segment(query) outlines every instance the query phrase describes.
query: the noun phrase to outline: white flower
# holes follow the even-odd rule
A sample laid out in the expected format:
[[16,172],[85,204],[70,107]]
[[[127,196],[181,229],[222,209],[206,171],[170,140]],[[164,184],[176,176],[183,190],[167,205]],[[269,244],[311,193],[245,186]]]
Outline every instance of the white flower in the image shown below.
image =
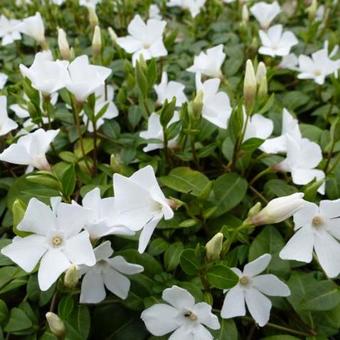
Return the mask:
[[156,336],[162,336],[171,332],[175,332],[169,338],[169,340],[184,340],[188,339],[203,340],[213,340],[213,337],[207,328],[215,330],[219,329],[220,325],[217,317],[212,313],[212,309],[210,305],[204,302],[195,303],[194,297],[186,290],[175,285],[163,291],[162,298],[166,303],[155,304],[142,312],[141,318],[144,322],[146,327],[150,333]]
[[104,300],[106,296],[105,287],[114,294],[122,299],[126,299],[128,295],[130,287],[130,280],[124,275],[132,275],[142,272],[144,268],[140,265],[129,263],[121,256],[110,257],[113,253],[110,241],[105,241],[94,249],[96,260],[96,264],[90,267],[84,265],[80,267],[80,271],[81,275],[85,274],[82,281],[81,286],[80,303],[98,303]]
[[279,223],[289,218],[294,214],[300,209],[302,208],[305,202],[303,199],[304,193],[295,193],[290,195],[286,196],[279,197],[271,200],[260,212],[251,217],[251,223],[257,226],[259,225]]
[[223,46],[221,43],[220,45],[210,48],[205,52],[202,51],[198,56],[195,56],[193,65],[187,69],[187,71],[195,73],[199,72],[204,75],[211,77],[218,78],[222,76],[221,68],[226,56],[223,50]]
[[[294,139],[289,133],[286,137],[287,153],[287,158],[275,166],[277,170],[289,172],[291,173],[293,183],[300,185],[305,185],[313,181],[314,179],[321,180],[325,178],[325,174],[322,170],[314,169],[318,166],[322,159],[322,154],[321,147],[317,143],[313,142],[306,138]],[[325,188],[325,182],[318,189],[319,194],[324,194]]]
[[282,118],[282,128],[281,135],[278,137],[267,139],[261,146],[261,150],[267,153],[272,153],[274,154],[283,152],[287,152],[287,139],[288,133],[292,137],[297,140],[301,139],[302,137],[299,127],[298,120],[293,117],[286,109],[283,109]]
[[7,110],[7,97],[5,96],[0,96],[0,136],[4,136],[5,135],[12,130],[17,128],[18,124],[13,120],[8,117]]
[[53,3],[60,6],[61,5],[66,1],[64,0],[52,0],[52,4]]
[[[99,188],[94,188],[85,195],[82,201],[82,206],[88,210],[90,215],[84,227],[88,232],[91,239],[98,239],[109,234],[128,235],[134,235],[134,232],[127,228],[119,225],[117,227],[115,224],[116,217],[115,200],[113,197],[101,198]],[[73,202],[74,205],[78,203]]]
[[[253,114],[249,119],[246,129],[243,142],[251,138],[257,138],[265,140],[271,135],[274,127],[271,119],[267,118],[262,115],[258,114]],[[244,121],[246,120],[246,116],[244,113]],[[261,145],[260,148],[261,150]]]
[[227,292],[222,308],[221,313],[222,318],[232,318],[238,316],[244,316],[246,313],[245,305],[247,305],[249,312],[259,326],[263,327],[269,321],[272,304],[270,299],[265,296],[281,296],[285,297],[290,295],[290,291],[287,285],[280,280],[273,274],[268,274],[258,275],[261,273],[267,268],[271,260],[271,254],[265,254],[244,266],[243,272],[237,268],[233,268],[233,270],[239,277],[239,283]]
[[97,4],[102,0],[79,0],[79,4],[80,6],[84,6],[88,8],[92,8],[95,9]]
[[57,91],[66,86],[69,81],[69,75],[67,69],[68,65],[68,61],[53,61],[53,57],[51,51],[47,50],[49,51],[40,52],[36,54],[32,65],[28,68],[24,65],[20,64],[20,70],[23,76],[28,78],[32,82],[32,87],[42,92],[43,95],[49,95]]
[[[160,122],[160,116],[156,113],[152,113],[148,119],[148,127],[146,131],[141,131],[139,135],[144,139],[157,139],[164,142],[163,130],[162,126]],[[142,149],[145,152],[149,152],[154,150],[163,148],[165,144],[161,143],[150,143]],[[169,126],[174,123],[180,120],[179,115],[177,111],[175,111],[173,116],[168,125]],[[177,137],[168,141],[168,147],[171,148],[177,146]]]
[[45,155],[49,148],[51,143],[59,132],[59,130],[50,130],[46,131],[42,129],[39,129],[34,132],[21,137],[20,137],[16,143],[12,144],[0,154],[0,160],[15,164],[28,165],[30,169],[35,168],[42,170],[47,170],[51,168],[47,160]]
[[298,72],[299,70],[298,79],[313,79],[316,83],[320,85],[324,84],[326,77],[332,74],[337,72],[340,67],[340,59],[335,61],[331,59],[328,54],[328,49],[324,48],[320,50],[313,53],[311,57],[304,55],[300,55],[298,59]]
[[[96,127],[97,129],[105,123],[104,119],[111,119],[117,117],[119,113],[117,107],[113,101],[114,97],[114,90],[113,86],[109,85],[101,85],[95,92],[96,99],[95,106]],[[93,127],[93,123],[86,114],[83,114],[83,119],[88,128],[89,133],[94,131]],[[100,116],[98,116],[101,111],[106,105],[107,107],[105,113]]]
[[158,98],[157,101],[160,104],[164,104],[165,100],[171,101],[175,96],[176,99],[176,106],[179,107],[188,100],[184,92],[185,86],[179,82],[173,81],[168,82],[168,76],[166,72],[163,72],[162,75],[161,83],[157,85],[154,86]]
[[283,28],[282,25],[276,25],[269,28],[268,31],[264,31],[260,30],[259,33],[261,39],[262,45],[259,49],[259,53],[264,55],[268,55],[273,57],[278,56],[287,56],[290,52],[290,51],[293,46],[298,44],[298,41],[296,37],[293,32],[287,31],[283,32]]
[[220,79],[212,79],[206,80],[203,84],[201,81],[201,74],[196,72],[196,92],[202,91],[203,95],[203,105],[202,116],[207,120],[213,124],[223,129],[227,128],[228,121],[230,117],[232,109],[231,110],[230,101],[228,95],[224,92],[217,92],[220,84]]
[[151,19],[162,20],[162,18],[159,7],[155,4],[151,4],[153,5],[150,5],[149,10],[149,18]]
[[295,233],[280,253],[280,257],[283,259],[300,261],[310,263],[313,257],[313,249],[314,249],[321,267],[329,277],[336,277],[340,272],[340,243],[336,240],[340,240],[340,199],[336,200],[321,200],[319,208],[315,203],[305,202],[305,206],[294,215]]
[[89,61],[88,56],[83,55],[76,58],[69,64],[68,69],[70,77],[70,81],[66,87],[76,98],[80,102],[85,101],[89,95],[93,94],[99,88],[105,84],[105,80],[108,78],[111,73],[111,69],[106,67],[95,65],[90,64]]
[[263,2],[259,2],[253,5],[250,9],[251,14],[254,16],[261,26],[262,28],[267,29],[276,16],[281,12],[281,9],[277,1],[274,2],[270,4]]
[[206,1],[207,0],[170,0],[167,2],[167,6],[170,7],[181,7],[182,9],[189,10],[192,17],[196,17],[200,12],[204,5]]
[[298,58],[295,53],[291,53],[291,54],[284,56],[281,61],[278,67],[285,68],[292,70],[298,70],[297,66],[298,64]]
[[157,182],[153,168],[149,165],[135,172],[132,176],[128,177],[115,173],[113,177],[113,184],[115,196],[115,208],[117,212],[117,225],[125,226],[134,231],[141,231],[139,241],[138,252],[143,253],[158,223],[163,217],[167,220],[172,218],[174,214],[168,202],[160,188]]
[[4,15],[0,15],[0,36],[2,39],[2,46],[7,45],[12,43],[16,40],[20,40],[21,39],[21,35],[18,29],[18,25],[20,24],[20,21],[13,19],[7,19]]
[[36,40],[40,44],[45,42],[45,30],[43,21],[40,12],[35,12],[37,13],[33,16],[28,17],[24,19],[20,25],[18,26],[18,30],[23,33],[31,37]]
[[150,19],[145,23],[138,14],[133,19],[128,26],[128,30],[129,36],[117,38],[117,42],[119,46],[123,48],[127,52],[133,54],[132,59],[133,65],[135,65],[141,55],[143,56],[144,60],[148,60],[154,58],[162,57],[167,55],[167,51],[164,45],[163,40],[163,35],[166,24],[166,21],[158,20],[154,19]]
[[8,79],[8,76],[6,74],[2,73],[0,73],[0,89],[1,91],[4,87]]
[[24,237],[17,237],[13,239],[12,243],[1,250],[2,254],[8,257],[20,267],[27,272],[31,272],[40,260],[38,275],[39,288],[43,291],[48,290],[55,281],[73,264],[77,265],[84,264],[91,266],[95,264],[95,256],[89,238],[88,231],[82,231],[88,216],[84,208],[64,203],[59,203],[54,211],[48,206],[35,198],[31,198],[26,211],[24,217],[17,227],[21,231],[32,233],[31,235]]

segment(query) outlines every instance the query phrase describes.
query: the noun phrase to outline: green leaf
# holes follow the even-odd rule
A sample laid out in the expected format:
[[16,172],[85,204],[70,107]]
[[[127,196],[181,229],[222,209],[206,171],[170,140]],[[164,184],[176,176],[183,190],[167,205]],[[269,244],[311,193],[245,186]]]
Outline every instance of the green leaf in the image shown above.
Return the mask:
[[148,253],[153,256],[156,256],[161,254],[167,249],[169,245],[168,242],[161,238],[157,238],[157,239],[152,240],[148,248]]
[[8,314],[8,309],[6,304],[5,301],[4,301],[0,299],[0,324],[3,325],[3,323],[7,320]]
[[11,333],[24,330],[29,329],[33,326],[33,324],[29,317],[27,315],[22,309],[18,308],[13,308],[10,312],[9,320],[6,326],[5,327],[5,331]]
[[73,311],[75,306],[74,299],[72,295],[65,295],[67,296],[63,296],[58,305],[58,314],[62,319],[66,320],[69,318]]
[[222,319],[220,322],[221,329],[212,332],[215,340],[238,340],[238,331],[235,323],[234,320],[230,319]]
[[185,249],[181,254],[180,261],[180,265],[182,269],[186,274],[191,275],[197,275],[197,273],[201,265],[200,260],[196,253],[194,249]]
[[210,182],[208,178],[203,174],[197,171],[191,169],[187,167],[179,167],[174,169],[170,172],[168,176],[161,177],[160,182],[167,187],[179,192],[188,194],[189,193],[194,196],[199,196],[208,186]]
[[61,179],[62,186],[63,190],[63,194],[67,197],[69,197],[74,191],[76,184],[76,177],[75,166],[72,164],[65,168],[65,169]]
[[238,276],[228,267],[224,265],[220,264],[217,264],[210,268],[207,273],[207,278],[210,285],[216,288],[223,289],[227,289],[231,288],[237,284],[239,280]]
[[213,185],[214,198],[215,210],[213,217],[217,217],[227,212],[233,208],[240,203],[243,199],[246,193],[248,185],[246,180],[237,174],[235,173],[228,173],[221,176],[216,179]]
[[173,271],[178,265],[180,261],[180,257],[183,249],[183,245],[182,242],[176,242],[172,244],[171,244],[165,252],[164,257],[164,264],[167,271]]

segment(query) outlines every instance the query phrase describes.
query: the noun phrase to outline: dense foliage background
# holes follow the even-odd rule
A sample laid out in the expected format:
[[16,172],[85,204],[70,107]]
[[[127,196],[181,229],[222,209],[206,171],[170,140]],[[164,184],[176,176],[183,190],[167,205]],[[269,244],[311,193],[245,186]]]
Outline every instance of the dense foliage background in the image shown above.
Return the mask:
[[[94,28],[89,25],[87,8],[79,6],[76,0],[68,0],[60,7],[47,1],[33,0],[31,4],[17,6],[13,0],[1,0],[0,12],[8,17],[21,19],[40,11],[45,24],[48,43],[54,55],[58,58],[57,27],[63,28],[76,55],[87,54],[93,63],[112,68],[112,74],[106,82],[115,88],[115,103],[119,112],[118,118],[106,120],[95,134],[87,131],[83,122],[81,128],[86,156],[81,155],[78,132],[74,124],[70,100],[65,89],[61,90],[58,102],[47,108],[53,120],[50,127],[61,130],[48,154],[51,172],[36,170],[25,175],[25,167],[4,162],[0,164],[0,180],[1,248],[11,242],[30,198],[35,197],[47,203],[50,197],[62,195],[65,202],[78,201],[91,189],[99,187],[104,197],[112,195],[112,175],[117,172],[127,176],[145,165],[153,165],[164,194],[174,199],[177,207],[174,219],[160,222],[146,252],[138,254],[136,238],[109,237],[116,254],[123,255],[128,261],[144,265],[144,272],[130,278],[132,283],[128,298],[124,300],[109,294],[105,300],[97,305],[79,304],[79,288],[66,289],[61,281],[44,293],[39,290],[36,272],[27,274],[4,256],[0,254],[0,339],[55,339],[46,324],[45,313],[52,309],[67,325],[66,339],[152,339],[140,318],[140,312],[159,300],[163,290],[175,284],[187,289],[198,300],[213,304],[213,310],[219,312],[224,298],[222,289],[224,268],[239,267],[265,253],[272,253],[273,259],[268,270],[287,283],[291,290],[291,297],[274,299],[270,322],[263,328],[258,328],[249,316],[221,321],[221,330],[215,332],[216,339],[257,339],[280,340],[307,339],[335,339],[340,333],[340,294],[337,279],[328,279],[315,261],[308,265],[298,262],[280,260],[278,253],[293,233],[291,221],[248,229],[235,233],[235,229],[246,219],[249,209],[258,201],[264,205],[273,198],[304,191],[306,200],[317,202],[321,199],[336,199],[340,197],[340,134],[339,113],[340,81],[333,75],[321,86],[310,80],[298,80],[296,72],[278,67],[279,59],[258,55],[258,23],[253,19],[242,23],[241,6],[238,2],[225,4],[218,0],[209,0],[196,18],[179,8],[167,8],[164,1],[138,0],[101,0],[96,9],[101,29],[102,47],[100,54],[93,57],[91,46]],[[319,167],[326,172],[326,193],[323,197],[316,192],[320,183],[313,182],[304,187],[294,185],[289,175],[271,170],[270,166],[278,163],[284,157],[262,153],[258,148],[262,141],[255,137],[241,144],[243,87],[246,59],[252,59],[255,65],[262,60],[267,65],[268,95],[256,101],[255,111],[274,120],[274,135],[280,135],[283,107],[296,115],[303,135],[322,146],[323,160]],[[190,118],[191,102],[181,108],[181,121],[170,126],[166,132],[168,140],[180,132],[179,146],[175,149],[167,148],[148,153],[142,151],[147,142],[139,136],[140,131],[145,130],[148,116],[159,109],[165,122],[174,113],[171,104],[159,105],[152,87],[160,82],[162,70],[166,70],[170,79],[184,83],[188,100],[195,100],[195,75],[186,71],[200,51],[222,43],[227,57],[222,68],[223,77],[220,89],[229,94],[233,111],[227,130],[220,129],[205,120]],[[167,24],[164,40],[169,56],[132,67],[130,56],[111,40],[107,28],[112,27],[118,36],[126,36],[127,26],[136,13],[147,19],[151,3],[157,3]],[[331,48],[340,42],[340,9],[329,1],[323,1],[331,9],[323,22],[312,20],[306,11],[307,1],[288,1],[280,1],[284,9],[278,21],[296,34],[300,42],[293,50],[298,54],[309,54],[321,48],[327,39]],[[23,35],[22,39],[10,45],[0,47],[0,70],[10,77],[1,94],[7,95],[8,105],[25,103],[32,118],[38,122],[42,114],[38,92],[19,73],[19,64],[31,65],[38,47],[31,37]],[[204,245],[220,230],[226,237],[221,260],[207,262]],[[13,143],[15,134],[0,138],[1,150]],[[91,96],[84,110],[91,110]],[[215,278],[220,274],[222,282]]]

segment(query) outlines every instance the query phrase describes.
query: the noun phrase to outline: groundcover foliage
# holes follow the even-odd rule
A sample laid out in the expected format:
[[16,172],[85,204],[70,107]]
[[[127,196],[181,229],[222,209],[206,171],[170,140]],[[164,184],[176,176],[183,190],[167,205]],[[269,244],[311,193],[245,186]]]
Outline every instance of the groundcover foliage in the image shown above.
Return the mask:
[[0,182],[1,246],[0,265],[0,339],[202,339],[257,339],[280,340],[307,339],[336,339],[340,328],[340,295],[338,284],[340,269],[340,120],[339,112],[340,84],[337,74],[339,67],[340,8],[337,1],[305,1],[283,0],[279,2],[200,0],[91,0],[2,0],[0,4],[1,68],[0,127],[1,143]]

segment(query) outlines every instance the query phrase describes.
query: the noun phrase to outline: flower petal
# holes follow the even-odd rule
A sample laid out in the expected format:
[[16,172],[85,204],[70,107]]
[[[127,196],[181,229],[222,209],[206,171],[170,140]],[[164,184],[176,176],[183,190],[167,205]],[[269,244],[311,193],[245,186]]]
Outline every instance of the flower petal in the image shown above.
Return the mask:
[[130,287],[130,280],[126,277],[108,265],[107,265],[103,271],[102,276],[103,274],[103,277],[104,283],[108,290],[122,299],[126,299],[128,295]]
[[110,259],[107,261],[110,265],[112,267],[116,270],[123,274],[130,275],[136,274],[142,272],[144,269],[141,265],[130,263],[125,260],[122,256],[115,256],[114,258]]
[[221,311],[221,316],[226,319],[231,318],[238,316],[243,316],[246,314],[245,303],[244,291],[240,287],[238,284],[237,286],[229,290],[226,295],[223,304]]
[[197,316],[199,323],[203,324],[208,327],[215,330],[220,328],[220,324],[218,320],[217,316],[212,313],[212,307],[208,304],[204,302],[200,302],[200,303],[195,304],[193,308],[191,309],[193,313]]
[[175,285],[170,288],[168,288],[164,290],[162,295],[162,299],[167,302],[171,305],[178,309],[182,310],[183,309],[189,309],[193,307],[195,303],[194,297],[186,290]]
[[270,316],[270,312],[272,304],[270,300],[261,293],[255,289],[250,288],[252,289],[247,289],[245,292],[245,299],[247,306],[248,309],[251,315],[259,326],[263,327],[269,320]]
[[95,248],[94,251],[96,259],[97,262],[108,258],[113,254],[113,250],[111,246],[111,242],[109,241],[105,241]]
[[264,294],[271,296],[288,296],[290,295],[290,291],[289,287],[275,276],[276,275],[270,274],[263,274],[265,275],[260,275],[253,278],[252,282],[256,289],[257,289]]
[[104,300],[106,296],[105,288],[103,279],[100,272],[96,269],[90,269],[85,275],[82,280],[81,286],[80,303],[98,303]]
[[160,220],[159,216],[158,218],[154,218],[145,225],[142,230],[140,235],[139,240],[138,249],[139,253],[143,253],[145,250],[152,236],[152,235]]
[[253,261],[245,265],[244,268],[243,273],[248,276],[250,276],[252,277],[257,275],[264,271],[268,266],[271,260],[272,256],[269,254],[265,254],[257,258]]

